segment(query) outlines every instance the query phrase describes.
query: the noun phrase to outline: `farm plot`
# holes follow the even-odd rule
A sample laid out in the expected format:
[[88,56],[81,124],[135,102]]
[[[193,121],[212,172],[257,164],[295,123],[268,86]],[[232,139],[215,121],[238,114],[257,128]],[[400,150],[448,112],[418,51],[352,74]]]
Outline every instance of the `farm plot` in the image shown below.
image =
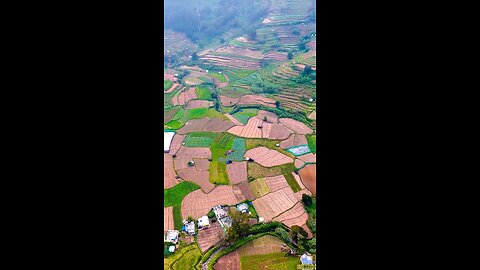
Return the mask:
[[199,171],[194,167],[188,167],[186,168],[177,170],[178,176],[184,180],[193,182],[200,186],[200,187],[203,191],[207,193],[213,190],[216,187],[208,180],[210,180],[210,176],[209,171]]
[[164,231],[173,230],[174,230],[173,212],[173,207],[164,207]]
[[311,120],[316,120],[316,111],[311,112],[308,116],[308,118],[313,119]]
[[181,92],[178,96],[174,96],[172,99],[172,103],[174,106],[179,105],[184,105],[189,101],[193,99],[196,99],[197,97],[194,87],[191,87],[186,91]]
[[188,168],[188,162],[192,161],[194,159],[211,159],[211,152],[209,148],[197,148],[183,147],[183,146],[177,151],[176,156],[176,158],[174,158],[174,166],[175,170],[179,170]]
[[307,144],[304,145],[296,146],[295,146],[288,149],[288,151],[295,155],[297,157],[298,157],[304,161],[306,161],[298,156],[307,156],[306,154],[311,152]]
[[220,225],[218,221],[216,222],[212,222],[210,228],[201,230],[198,231],[198,235],[197,242],[199,247],[203,254],[204,253],[210,248],[219,242],[224,232]]
[[316,153],[316,135],[308,135],[307,137],[309,148],[311,149],[312,153]]
[[219,258],[217,262],[214,264],[213,269],[216,270],[241,270],[240,257],[238,250],[229,253]]
[[259,110],[257,115],[256,117],[261,120],[266,121],[270,123],[278,123],[278,117],[275,113],[263,110]]
[[299,159],[306,163],[316,163],[316,155],[312,153],[310,153],[297,157]]
[[244,182],[248,182],[247,177],[247,162],[245,161],[243,162],[235,162],[226,165],[228,176],[231,184],[235,185]]
[[283,243],[283,241],[276,237],[271,235],[266,235],[251,241],[241,246],[238,250],[241,257],[248,256],[266,254],[278,252],[282,252],[281,250]]
[[183,219],[190,216],[197,219],[205,215],[210,211],[213,206],[220,205],[230,205],[237,204],[241,202],[234,195],[232,186],[216,186],[210,193],[206,194],[201,190],[197,190],[188,194],[183,200],[181,210]]
[[213,133],[205,132],[193,132],[188,134],[187,134],[183,142],[183,144],[184,142],[186,147],[209,147],[212,143],[217,134]]
[[293,132],[297,134],[301,134],[305,135],[306,134],[310,134],[314,131],[304,124],[296,120],[289,118],[280,118],[279,121],[289,129],[293,131]]
[[242,201],[247,200],[251,201],[255,199],[255,197],[249,183],[247,182],[243,182],[235,186],[233,186],[234,193],[238,200],[238,201]]
[[316,164],[309,164],[299,171],[300,177],[303,183],[308,190],[314,195],[316,194]]
[[273,219],[273,221],[278,221],[283,223],[287,226],[290,227],[294,225],[300,226],[305,225],[308,219],[308,214],[306,213],[302,203],[298,202],[299,203],[296,203],[294,207],[281,214]]
[[289,137],[292,131],[291,131],[284,126],[280,124],[270,123],[260,119],[256,117],[251,117],[248,121],[246,125],[242,126],[235,126],[228,130],[228,132],[240,137],[251,138],[281,139],[285,139]]
[[[176,83],[172,83],[169,81],[165,81],[164,84],[164,93],[170,93],[174,91],[178,86],[182,86],[180,84]],[[166,82],[170,82],[170,84],[165,84]],[[165,88],[166,87],[168,88]]]
[[280,153],[277,151],[269,149],[265,147],[258,147],[253,149],[249,150],[245,153],[245,157],[249,157],[259,164],[265,167],[272,167],[281,165],[289,163],[293,163],[293,159],[285,155]]
[[243,157],[246,151],[246,146],[245,139],[241,138],[235,138],[235,139],[233,142],[232,148],[233,152],[232,152],[227,155],[227,159],[234,161],[243,161],[244,159]]
[[210,89],[204,86],[198,86],[196,89],[196,93],[198,98],[201,100],[208,100],[212,99],[212,95]]
[[265,182],[268,186],[268,189],[271,191],[269,192],[274,192],[281,189],[288,187],[289,187],[289,183],[288,185],[286,178],[282,175],[277,175],[279,176],[276,176],[264,178]]
[[246,256],[240,258],[241,264],[241,270],[289,270],[298,269],[296,268],[300,263],[298,257],[294,256],[285,256],[285,252],[278,252],[276,253],[264,254],[260,255]]
[[170,145],[170,150],[168,154],[170,155],[174,155],[180,149],[182,145],[182,143],[185,137],[185,135],[175,134]]
[[305,135],[293,134],[288,138],[280,143],[280,147],[284,149],[287,149],[295,146],[304,145],[308,143],[307,139]]
[[202,255],[198,247],[194,243],[184,247],[177,251],[173,254],[167,257],[164,257],[164,269],[169,270],[173,270],[196,269],[201,269],[200,260]]
[[222,106],[232,106],[236,104],[239,100],[239,98],[234,98],[222,95],[220,95],[220,100],[222,104]]
[[217,118],[204,118],[200,119],[196,119],[188,121],[185,126],[178,130],[177,131],[178,134],[186,134],[192,132],[222,132],[226,131],[235,125],[230,121]]
[[312,193],[307,189],[305,188],[300,191],[294,193],[295,197],[300,201],[302,200],[303,193],[304,194],[311,196],[312,196]]
[[286,187],[275,192],[269,193],[262,197],[258,198],[252,202],[259,216],[264,218],[267,222],[289,209],[293,207],[298,201],[290,187]]
[[223,114],[227,117],[228,117],[229,120],[236,125],[245,125],[236,119],[236,118],[229,114]]
[[173,107],[170,109],[165,111],[164,114],[164,124],[169,122],[173,120],[174,116],[177,114],[180,109],[180,107],[178,106],[174,107]]
[[168,189],[174,186],[180,182],[175,178],[176,176],[176,172],[175,174],[173,159],[171,155],[164,153],[164,188]]
[[210,165],[210,182],[217,184],[229,184],[229,178],[227,173],[226,162],[226,155],[227,151],[232,149],[233,143],[235,137],[230,134],[226,133],[220,133],[215,139],[210,148],[212,152],[212,161]]
[[303,184],[299,175],[293,172],[291,174],[294,178],[298,185],[301,190],[304,190],[305,188],[305,186]]
[[259,178],[249,183],[250,186],[253,194],[255,198],[259,198],[265,195],[270,192],[269,188],[264,178]]
[[299,159],[295,159],[295,160],[294,164],[296,168],[302,168],[305,164],[305,162]]
[[247,124],[248,120],[252,117],[256,116],[257,115],[259,110],[257,109],[252,109],[250,108],[246,109],[241,109],[237,112],[231,115],[239,121],[244,125]]
[[257,104],[273,108],[275,108],[275,100],[261,96],[257,95],[245,95],[240,98],[237,104],[238,105],[248,105]]
[[209,108],[210,106],[210,101],[206,100],[190,100],[187,104],[186,108],[188,109],[205,108]]

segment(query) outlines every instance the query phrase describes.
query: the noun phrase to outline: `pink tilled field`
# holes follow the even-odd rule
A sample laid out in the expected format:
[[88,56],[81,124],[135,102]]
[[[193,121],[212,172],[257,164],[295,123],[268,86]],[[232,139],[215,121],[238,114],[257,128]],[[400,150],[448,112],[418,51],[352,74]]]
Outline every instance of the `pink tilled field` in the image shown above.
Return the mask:
[[295,204],[295,206],[283,213],[273,219],[274,221],[278,221],[283,223],[289,227],[293,226],[294,225],[301,226],[305,224],[308,219],[308,214],[305,212],[303,204],[299,202]]
[[205,215],[210,211],[213,206],[226,204],[231,205],[236,204],[241,202],[234,194],[232,186],[217,186],[208,194],[204,193],[201,189],[194,191],[185,196],[182,202],[181,207],[182,217],[186,218],[190,216],[197,219]]
[[[248,121],[246,125],[240,126],[235,126],[229,129],[228,132],[235,135],[240,137],[251,138],[281,139],[287,139],[290,135],[293,132],[281,124],[267,122],[257,117],[251,117]],[[274,121],[273,117],[271,121]]]
[[257,147],[247,151],[244,156],[251,158],[256,162],[261,165],[265,167],[272,167],[290,163],[293,163],[293,159],[275,150],[272,150],[265,147]]
[[298,201],[290,187],[287,187],[268,194],[253,201],[253,204],[259,216],[264,218],[266,222],[269,221],[289,209],[293,207]]
[[314,131],[304,124],[296,120],[289,118],[280,118],[279,121],[285,126],[297,134],[309,134],[314,133],[312,132]]

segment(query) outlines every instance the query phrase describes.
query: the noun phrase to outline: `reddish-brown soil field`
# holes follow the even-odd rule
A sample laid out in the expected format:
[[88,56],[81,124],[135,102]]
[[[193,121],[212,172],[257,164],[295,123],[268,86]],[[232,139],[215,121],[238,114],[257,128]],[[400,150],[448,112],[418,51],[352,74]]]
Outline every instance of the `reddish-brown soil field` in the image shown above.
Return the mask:
[[165,208],[164,206],[164,231],[173,230],[174,230],[174,226],[173,211],[173,207],[169,207]]
[[185,126],[178,130],[177,131],[178,134],[186,134],[192,132],[199,132],[203,131],[208,132],[222,132],[226,131],[236,125],[229,120],[225,120],[217,118],[203,118],[201,119],[196,119],[188,121]]
[[265,167],[272,167],[290,163],[293,163],[293,159],[285,155],[278,152],[279,151],[269,149],[265,147],[258,147],[249,150],[245,153],[244,157],[249,157],[259,164]]
[[269,188],[270,192],[274,192],[280,189],[284,188],[289,187],[289,186],[284,176],[283,175],[279,175],[277,176],[269,177],[265,177],[264,179]]
[[[237,197],[238,201],[249,200],[252,201],[255,199],[255,196],[254,196],[250,186],[248,183],[249,182],[243,182],[233,187],[234,193],[236,194],[236,190],[239,190],[241,194],[240,195],[236,195]],[[242,196],[244,199],[242,200]]]
[[174,155],[179,150],[182,145],[182,143],[185,137],[185,135],[175,134],[170,145],[170,150],[168,154],[170,155]]
[[169,93],[173,91],[178,85],[179,87],[179,84],[178,83],[174,83],[171,87],[172,88],[170,88],[166,91],[165,92],[165,93]]
[[167,189],[172,187],[179,183],[180,182],[176,179],[175,178],[176,174],[174,169],[174,165],[172,156],[168,155],[169,154],[164,153],[164,188]]
[[299,159],[305,162],[306,163],[316,163],[316,155],[312,153],[309,153],[298,157],[298,159]]
[[278,221],[283,223],[287,226],[290,227],[294,225],[301,226],[305,224],[308,219],[308,214],[305,212],[303,204],[301,202],[297,202],[294,207],[290,209],[273,219],[274,221]]
[[242,126],[235,126],[228,130],[228,132],[235,135],[240,137],[251,138],[281,139],[285,139],[289,137],[292,132],[284,126],[280,124],[266,122],[256,117],[251,117],[248,121],[246,125]]
[[312,196],[312,194],[309,190],[305,188],[306,189],[302,189],[302,190],[295,193],[294,194],[296,198],[300,201],[302,199],[302,195],[305,194],[310,195],[308,196]]
[[305,135],[293,134],[289,137],[289,138],[281,142],[280,145],[281,148],[286,149],[296,146],[308,144],[308,143],[307,139]]
[[232,190],[236,199],[239,201],[243,201],[247,199],[245,197],[242,192],[242,190],[237,186],[239,185],[234,185],[236,186],[232,186]]
[[316,193],[316,164],[309,164],[299,171],[300,176],[302,181],[306,188],[310,190],[314,196]]
[[203,191],[207,193],[213,190],[216,186],[209,182],[209,172],[207,171],[199,171],[194,167],[188,167],[184,169],[177,170],[178,176],[182,178],[183,180],[190,181],[200,186],[200,187]]
[[305,162],[299,159],[295,159],[295,160],[294,164],[296,168],[301,168],[305,163]]
[[232,185],[235,185],[244,182],[248,182],[247,175],[247,163],[246,161],[244,162],[235,162],[226,165],[227,169],[227,173],[229,178]]
[[241,270],[240,256],[238,251],[236,250],[234,251],[229,253],[219,258],[215,265],[213,266],[214,270]]
[[289,118],[280,118],[279,121],[284,125],[295,133],[298,134],[309,134],[314,133],[312,132],[314,131],[304,124],[296,120]]
[[220,98],[222,105],[223,106],[232,106],[236,104],[239,100],[238,98],[234,98],[226,96],[221,95]]
[[262,110],[259,110],[257,115],[256,117],[263,121],[265,118],[266,116],[267,118],[267,122],[272,123],[278,123],[278,116],[274,113]]
[[196,190],[186,195],[182,202],[181,209],[183,219],[191,216],[196,219],[207,214],[213,206],[226,204],[231,205],[236,204],[240,202],[234,195],[232,186],[216,186],[210,193],[206,194],[201,190]]
[[316,111],[313,111],[313,112],[309,114],[308,118],[315,120],[316,120]]
[[176,82],[177,80],[176,76],[175,78],[174,75],[170,74],[164,74],[164,80],[169,80],[173,82]]
[[197,108],[209,108],[210,104],[210,101],[206,100],[190,100],[187,104],[186,108],[188,109]]
[[[194,158],[203,159],[210,159],[212,155],[211,154],[211,150],[208,148],[192,147],[188,147],[182,146],[177,152],[176,154],[178,159],[188,159],[193,160]],[[176,165],[175,168],[177,168]]]
[[265,221],[269,221],[273,218],[279,215],[289,209],[293,207],[298,201],[290,187],[287,187],[272,193],[270,193],[253,201],[253,204],[259,216],[260,217],[264,217]]
[[211,227],[207,229],[200,230],[198,231],[198,235],[197,242],[202,252],[203,253],[208,250],[208,248],[214,245],[220,241],[220,237],[223,232],[223,231],[218,221],[216,222],[210,223]]
[[194,87],[190,87],[187,91],[183,91],[183,92],[179,94],[177,98],[172,98],[172,103],[174,106],[179,105],[184,105],[189,101],[193,99],[196,99],[197,97]]
[[256,104],[263,105],[269,107],[275,108],[275,100],[257,95],[244,95],[246,96],[242,96],[238,102],[237,105],[247,105]]
[[230,119],[234,124],[239,126],[243,126],[244,124],[240,122],[235,118],[231,115],[229,114],[223,114]]
[[[283,243],[283,241],[276,237],[271,235],[266,235],[261,237],[247,243],[239,248],[238,251],[240,254],[240,256],[249,256],[256,255],[269,254],[278,252],[282,252],[281,250]],[[264,268],[259,268],[262,269]]]
[[199,171],[207,171],[209,170],[210,162],[209,163],[208,159],[194,159],[195,164],[195,168]]

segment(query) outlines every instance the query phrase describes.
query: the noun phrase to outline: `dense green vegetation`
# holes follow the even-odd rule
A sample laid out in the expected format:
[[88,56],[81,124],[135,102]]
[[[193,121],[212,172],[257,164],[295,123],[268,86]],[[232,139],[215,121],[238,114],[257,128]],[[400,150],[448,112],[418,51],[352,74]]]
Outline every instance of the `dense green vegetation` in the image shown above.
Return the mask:
[[201,253],[199,249],[196,244],[191,244],[184,247],[177,251],[173,254],[165,257],[164,262],[164,269],[173,270],[196,269],[201,269],[200,261],[201,257]]
[[316,135],[307,135],[307,137],[308,145],[312,153],[316,153]]
[[198,99],[203,100],[210,100],[212,99],[212,95],[210,90],[205,86],[197,86],[196,89],[196,93],[198,97]]
[[164,189],[164,207],[179,205],[180,205],[184,197],[189,193],[195,190],[200,188],[199,186],[194,183],[186,181],[180,183],[169,189]]
[[234,135],[227,133],[220,133],[214,140],[210,147],[212,155],[212,159],[209,170],[210,174],[210,182],[217,184],[228,184],[230,183],[228,175],[226,171],[226,152],[232,148],[235,137]]
[[173,84],[173,82],[169,80],[164,80],[164,91],[165,91],[171,88]]
[[208,132],[193,132],[188,134],[187,134],[183,142],[184,142],[186,147],[206,147],[208,148],[212,143],[217,135],[216,133]]

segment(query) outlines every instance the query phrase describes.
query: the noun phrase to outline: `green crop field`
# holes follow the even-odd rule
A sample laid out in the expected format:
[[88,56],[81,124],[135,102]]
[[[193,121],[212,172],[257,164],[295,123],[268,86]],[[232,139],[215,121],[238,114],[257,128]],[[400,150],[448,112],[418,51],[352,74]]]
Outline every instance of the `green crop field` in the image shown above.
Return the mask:
[[251,108],[247,108],[249,109],[240,109],[240,111],[233,114],[232,116],[242,123],[245,124],[247,124],[248,120],[252,117],[253,117],[257,115],[259,110],[257,109]]
[[189,120],[196,119],[200,119],[207,116],[208,110],[208,108],[195,108],[193,109],[189,109],[188,112],[188,118]]
[[219,135],[215,138],[213,143],[209,146],[212,153],[212,159],[209,170],[210,174],[210,182],[218,184],[224,184],[228,185],[230,181],[229,180],[228,175],[226,171],[226,152],[232,148],[235,137],[234,135],[227,133],[219,133]]
[[164,261],[164,269],[173,270],[196,269],[201,269],[200,262],[201,256],[201,252],[196,244],[191,244],[180,249],[173,254],[168,256],[165,256]]
[[312,153],[316,153],[316,135],[307,135],[307,137],[308,145]]
[[195,190],[200,188],[199,186],[194,183],[190,182],[184,181],[169,189],[164,189],[164,207],[174,206],[176,205],[180,205],[184,197],[189,193]]
[[247,139],[246,140],[246,149],[247,151],[254,148],[259,147],[265,147],[279,152],[283,154],[292,158],[296,157],[291,153],[281,148],[276,146],[276,144],[280,144],[281,141],[279,140],[259,139],[255,139],[249,138]]
[[169,80],[164,80],[164,91],[168,90],[169,88],[173,86],[173,82]]
[[227,82],[227,81],[223,74],[215,73],[210,73],[211,76],[215,78],[221,82]]
[[187,134],[183,142],[184,142],[186,147],[206,147],[208,148],[212,143],[217,134],[209,132],[194,132]]
[[301,190],[301,189],[298,183],[292,174],[293,173],[285,173],[284,176],[287,181],[287,182],[293,191],[293,192],[297,192]]
[[257,198],[261,197],[265,195],[270,192],[270,191],[267,184],[266,183],[265,179],[261,178],[259,179],[257,179],[249,183],[250,186],[252,190],[253,195]]
[[232,148],[233,152],[227,155],[228,159],[234,161],[240,161],[244,160],[244,155],[246,151],[245,140],[244,138],[236,138],[233,143]]
[[300,262],[299,258],[294,256],[290,256],[286,257],[284,253],[279,252],[277,253],[264,254],[260,255],[244,256],[240,257],[241,267],[242,270],[296,270]]
[[205,86],[199,86],[197,87],[196,88],[196,93],[198,97],[198,99],[205,100],[210,100],[212,99],[212,95],[210,90]]

